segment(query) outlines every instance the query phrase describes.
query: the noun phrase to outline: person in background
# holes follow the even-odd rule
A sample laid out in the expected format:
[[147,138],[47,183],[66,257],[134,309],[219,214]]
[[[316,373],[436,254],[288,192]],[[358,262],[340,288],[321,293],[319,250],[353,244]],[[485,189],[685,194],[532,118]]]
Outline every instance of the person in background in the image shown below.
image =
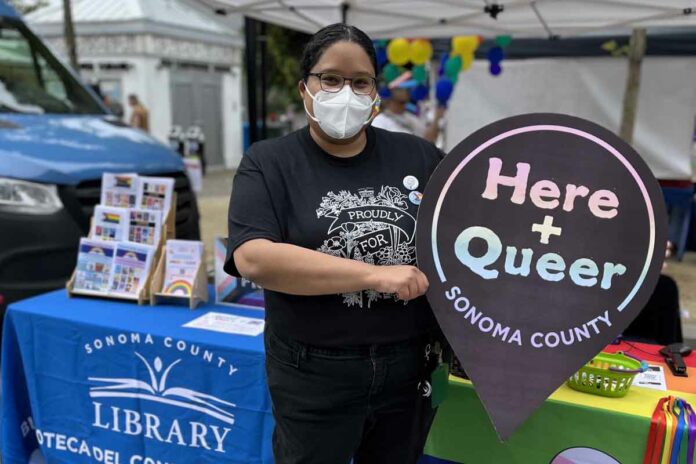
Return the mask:
[[148,110],[144,107],[135,94],[130,94],[128,98],[129,104],[131,108],[132,114],[131,112],[130,124],[132,127],[140,129],[146,132],[149,132],[149,117]]
[[372,123],[372,126],[395,132],[405,132],[425,139],[435,144],[440,132],[440,122],[444,115],[446,109],[442,106],[438,106],[435,110],[433,119],[429,124],[422,118],[408,111],[408,106],[411,101],[411,96],[407,81],[394,85],[390,85],[390,94],[388,98],[383,101],[383,109],[375,118]]

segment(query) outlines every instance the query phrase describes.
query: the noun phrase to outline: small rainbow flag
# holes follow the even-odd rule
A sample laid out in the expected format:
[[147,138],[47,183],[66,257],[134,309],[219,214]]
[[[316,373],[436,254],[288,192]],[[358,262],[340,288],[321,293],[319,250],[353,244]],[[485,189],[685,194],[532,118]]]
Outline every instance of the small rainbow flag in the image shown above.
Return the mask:
[[132,185],[133,178],[129,176],[115,176],[116,183],[116,187],[123,187],[130,188]]
[[115,213],[111,213],[105,212],[107,213],[103,213],[103,221],[109,223],[119,224],[121,219],[120,215]]

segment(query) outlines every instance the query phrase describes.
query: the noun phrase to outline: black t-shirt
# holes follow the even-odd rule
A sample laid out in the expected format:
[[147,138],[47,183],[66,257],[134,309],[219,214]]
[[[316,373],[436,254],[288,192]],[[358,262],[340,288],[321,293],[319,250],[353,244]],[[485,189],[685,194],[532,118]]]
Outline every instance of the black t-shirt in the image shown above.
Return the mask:
[[[253,144],[243,158],[234,180],[229,211],[229,243],[225,271],[238,277],[232,254],[243,242],[260,238],[291,244],[337,256],[359,260],[378,265],[415,264],[415,221],[420,195],[443,154],[432,144],[415,136],[368,127],[366,148],[360,153],[347,159],[330,155],[318,146],[306,127],[286,136]],[[336,295],[300,296],[265,290],[266,320],[277,334],[315,346],[352,346],[398,342],[417,337],[436,328],[436,322],[426,298],[421,297],[406,303],[396,300],[394,296],[370,290]]]

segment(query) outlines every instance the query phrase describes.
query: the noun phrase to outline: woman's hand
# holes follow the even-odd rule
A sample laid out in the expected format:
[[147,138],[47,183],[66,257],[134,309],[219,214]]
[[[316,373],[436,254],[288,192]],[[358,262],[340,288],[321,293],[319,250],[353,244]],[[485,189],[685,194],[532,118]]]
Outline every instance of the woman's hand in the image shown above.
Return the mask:
[[382,293],[395,294],[401,300],[408,301],[424,295],[429,287],[429,283],[424,273],[414,266],[402,265],[394,265],[390,266],[372,266],[370,279],[372,283],[371,288]]

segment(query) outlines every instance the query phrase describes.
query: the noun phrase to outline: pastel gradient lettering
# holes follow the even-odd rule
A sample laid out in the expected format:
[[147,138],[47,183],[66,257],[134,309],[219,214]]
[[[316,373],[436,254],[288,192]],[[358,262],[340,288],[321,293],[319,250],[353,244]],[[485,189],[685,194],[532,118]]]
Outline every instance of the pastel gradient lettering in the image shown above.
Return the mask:
[[486,187],[482,195],[484,199],[495,200],[498,198],[498,186],[505,186],[514,188],[511,201],[516,204],[523,204],[526,197],[526,189],[530,168],[529,163],[516,163],[517,171],[514,177],[501,175],[502,165],[502,159],[493,157],[489,159],[489,168],[486,183]]
[[[454,246],[455,254],[459,261],[467,267],[473,272],[487,280],[498,278],[499,271],[485,268],[495,262],[500,256],[502,252],[502,244],[498,236],[490,229],[480,226],[474,226],[468,228],[461,232],[455,241]],[[479,257],[473,256],[470,252],[470,247],[471,241],[476,238],[486,241],[487,249],[483,256]]]
[[537,262],[536,267],[538,273],[542,279],[549,281],[556,282],[561,280],[564,278],[565,262],[563,258],[556,253],[547,253],[542,255]]
[[590,210],[596,217],[610,219],[614,217],[618,214],[618,210],[619,202],[618,198],[614,192],[607,190],[598,190],[591,195],[588,202]]
[[557,184],[549,180],[540,180],[534,184],[530,190],[530,199],[536,206],[542,209],[553,209],[559,206],[560,203],[558,199],[560,196],[560,191]]

